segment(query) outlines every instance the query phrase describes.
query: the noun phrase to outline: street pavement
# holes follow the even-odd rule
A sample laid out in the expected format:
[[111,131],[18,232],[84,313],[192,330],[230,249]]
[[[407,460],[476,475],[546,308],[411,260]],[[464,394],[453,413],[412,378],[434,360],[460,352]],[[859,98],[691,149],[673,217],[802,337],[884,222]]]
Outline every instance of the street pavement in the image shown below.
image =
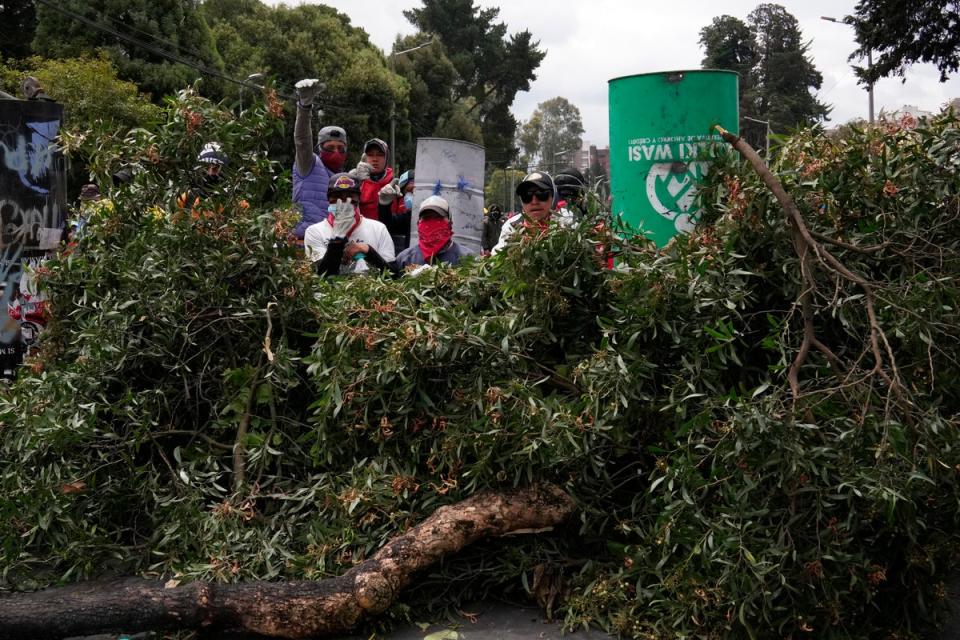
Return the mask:
[[[414,626],[398,629],[385,638],[387,640],[561,640],[610,640],[611,636],[595,630],[562,633],[559,623],[547,622],[539,607],[528,607],[491,602],[465,607],[461,610],[472,614],[469,619],[464,617],[457,621],[432,624],[424,628]],[[348,640],[369,640],[366,638],[352,637]]]
[[[540,608],[498,603],[483,603],[462,609],[474,615],[457,620],[425,625],[416,625],[398,628],[382,640],[562,640],[610,640],[611,636],[596,630],[562,633],[560,624],[553,622],[547,622]],[[162,636],[150,633],[125,636],[110,634],[68,639],[74,640],[157,640]],[[342,640],[369,640],[370,636],[351,636]],[[225,640],[243,640],[239,635],[220,636]]]

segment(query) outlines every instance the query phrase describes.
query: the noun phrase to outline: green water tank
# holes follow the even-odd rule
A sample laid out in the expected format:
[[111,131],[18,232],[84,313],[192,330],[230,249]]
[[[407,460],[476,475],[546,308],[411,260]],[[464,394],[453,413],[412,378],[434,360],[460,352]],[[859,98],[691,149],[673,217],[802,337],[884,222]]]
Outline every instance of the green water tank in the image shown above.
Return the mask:
[[698,184],[709,169],[711,155],[727,152],[722,140],[712,127],[718,124],[732,133],[738,134],[738,74],[729,71],[695,70],[651,73],[617,78],[609,81],[610,157],[611,187],[613,211],[633,230],[644,233],[659,246],[663,246],[678,233],[691,230],[700,215],[695,196]]

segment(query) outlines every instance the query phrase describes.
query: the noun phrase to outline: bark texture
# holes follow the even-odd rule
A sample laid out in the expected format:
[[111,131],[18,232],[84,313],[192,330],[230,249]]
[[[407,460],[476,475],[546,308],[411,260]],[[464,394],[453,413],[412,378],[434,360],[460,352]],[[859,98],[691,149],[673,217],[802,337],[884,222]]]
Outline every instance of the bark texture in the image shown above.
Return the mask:
[[456,504],[442,507],[422,523],[392,540],[370,558],[341,576],[329,580],[238,584],[215,584],[199,582],[167,589],[159,582],[133,578],[112,582],[87,583],[0,598],[0,638],[54,639],[98,633],[185,630],[228,630],[280,638],[304,638],[343,633],[353,628],[365,617],[384,612],[418,571],[480,539],[529,530],[540,530],[558,525],[575,510],[572,499],[553,485],[537,485],[508,492],[478,494]]

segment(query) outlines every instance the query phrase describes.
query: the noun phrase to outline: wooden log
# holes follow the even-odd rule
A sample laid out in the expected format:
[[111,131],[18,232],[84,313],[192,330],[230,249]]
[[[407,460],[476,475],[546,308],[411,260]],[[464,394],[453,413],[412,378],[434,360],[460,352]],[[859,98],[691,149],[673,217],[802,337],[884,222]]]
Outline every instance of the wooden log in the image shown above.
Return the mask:
[[422,523],[391,540],[374,555],[339,577],[318,581],[259,582],[242,584],[214,584],[202,581],[167,589],[161,582],[132,578],[109,582],[93,582],[0,598],[0,638],[56,639],[97,633],[187,630],[224,630],[282,638],[304,638],[345,633],[366,617],[384,612],[420,570],[482,538],[553,527],[567,518],[575,510],[572,499],[553,485],[536,485],[505,492],[477,494],[457,504],[441,507]]

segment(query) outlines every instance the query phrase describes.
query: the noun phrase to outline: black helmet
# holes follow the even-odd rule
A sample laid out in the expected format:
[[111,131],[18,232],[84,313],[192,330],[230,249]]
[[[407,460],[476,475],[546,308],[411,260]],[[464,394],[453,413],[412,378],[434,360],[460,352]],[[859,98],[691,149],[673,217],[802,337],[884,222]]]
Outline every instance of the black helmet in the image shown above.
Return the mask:
[[582,173],[578,170],[574,168],[568,168],[557,174],[554,179],[556,186],[561,198],[568,200],[577,198],[584,190],[586,186],[586,182]]

